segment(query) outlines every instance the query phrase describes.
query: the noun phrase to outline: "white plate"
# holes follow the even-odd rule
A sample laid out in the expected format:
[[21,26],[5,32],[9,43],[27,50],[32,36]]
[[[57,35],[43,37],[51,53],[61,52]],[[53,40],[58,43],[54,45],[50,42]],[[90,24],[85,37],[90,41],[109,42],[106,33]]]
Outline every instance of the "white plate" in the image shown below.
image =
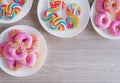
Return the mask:
[[8,32],[9,32],[14,29],[18,29],[23,31],[27,33],[36,35],[38,39],[38,49],[37,50],[40,55],[40,59],[38,63],[37,62],[37,66],[36,64],[33,68],[27,68],[25,67],[18,71],[13,71],[11,70],[7,67],[5,62],[3,61],[6,59],[2,58],[1,59],[3,60],[0,60],[0,66],[2,70],[10,75],[19,77],[28,76],[38,71],[43,65],[46,59],[47,55],[47,45],[45,40],[41,34],[39,33],[41,32],[39,32],[35,29],[31,27],[24,25],[15,25],[17,26],[13,26],[7,29],[1,33],[0,38],[0,43],[7,40],[7,36]]
[[94,28],[98,34],[105,38],[115,40],[116,39],[120,39],[120,36],[114,36],[107,31],[109,30],[102,30],[98,27],[95,25],[94,18],[95,14],[97,13],[96,8],[96,1],[98,0],[95,0],[92,6],[90,15],[91,17],[91,21]]
[[[32,6],[33,0],[28,0],[26,4],[22,6],[21,12],[13,18],[11,19],[8,18],[4,18],[0,19],[0,23],[13,23],[18,21],[25,17],[29,12]],[[10,0],[8,1],[13,1],[11,0]]]
[[[80,23],[79,28],[70,30],[70,29],[65,30],[67,31],[55,31],[53,30],[48,26],[46,24],[43,20],[42,18],[43,14],[44,11],[48,8],[47,1],[48,0],[39,0],[37,11],[38,15],[38,18],[41,24],[46,31],[51,34],[58,37],[67,38],[72,37],[78,34],[83,31],[88,23],[89,19],[90,7],[88,0],[84,0],[83,2],[83,0],[79,0],[79,6],[81,7],[82,11],[80,17]],[[66,4],[68,5],[73,2],[77,2],[77,0],[68,0],[70,1],[66,0],[67,3]],[[66,17],[66,14],[65,9],[67,8],[65,8],[62,13],[62,16],[65,17]]]

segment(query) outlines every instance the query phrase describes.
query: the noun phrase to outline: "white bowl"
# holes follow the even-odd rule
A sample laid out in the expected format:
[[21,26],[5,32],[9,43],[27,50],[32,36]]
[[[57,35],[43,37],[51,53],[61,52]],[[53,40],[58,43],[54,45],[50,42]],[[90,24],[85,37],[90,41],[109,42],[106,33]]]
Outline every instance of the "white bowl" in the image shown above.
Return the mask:
[[8,32],[9,32],[14,29],[18,29],[23,31],[27,33],[36,35],[38,39],[38,46],[37,51],[40,55],[39,61],[38,62],[33,68],[29,68],[25,67],[18,71],[13,71],[9,69],[6,65],[5,60],[4,62],[5,59],[4,58],[0,58],[1,59],[0,62],[0,66],[2,70],[10,75],[19,77],[28,76],[38,71],[43,65],[46,59],[47,55],[47,46],[46,42],[44,38],[41,34],[40,32],[39,32],[35,29],[29,26],[23,25],[15,25],[17,26],[13,26],[7,29],[1,33],[0,38],[0,43],[7,40],[7,36]]
[[[8,18],[4,18],[0,19],[0,23],[13,23],[18,21],[25,17],[29,12],[32,6],[33,0],[28,0],[26,4],[22,6],[21,12],[13,18],[11,19]],[[11,0],[10,0],[8,1],[13,1]]]
[[[38,6],[37,10],[38,18],[41,24],[46,31],[51,34],[58,37],[67,38],[72,37],[78,34],[83,31],[88,23],[89,19],[90,7],[88,0],[83,0],[85,1],[81,0],[78,0],[79,1],[77,2],[77,0],[70,0],[66,0],[67,3],[66,4],[68,5],[73,2],[74,2],[79,3],[80,8],[81,6],[82,11],[80,17],[80,23],[79,28],[73,29],[72,30],[68,29],[64,31],[55,31],[51,29],[49,25],[45,25],[47,24],[43,21],[42,16],[43,16],[43,12],[48,8],[47,0],[39,0]],[[66,16],[66,8],[62,11],[62,15],[61,16],[65,18]]]
[[102,30],[98,27],[95,25],[94,19],[96,12],[97,14],[96,7],[96,1],[98,0],[95,0],[92,6],[90,15],[92,24],[97,33],[103,37],[109,39],[115,40],[116,39],[120,39],[120,36],[114,36],[107,31],[109,30]]

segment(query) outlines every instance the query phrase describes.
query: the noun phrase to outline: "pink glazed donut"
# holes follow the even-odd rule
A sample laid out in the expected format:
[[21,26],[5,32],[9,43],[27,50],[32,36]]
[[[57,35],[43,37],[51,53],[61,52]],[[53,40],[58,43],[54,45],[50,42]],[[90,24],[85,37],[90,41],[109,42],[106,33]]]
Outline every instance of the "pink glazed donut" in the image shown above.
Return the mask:
[[106,13],[105,12],[103,5],[105,0],[97,0],[96,7],[98,12]]
[[98,13],[97,15],[96,13],[95,19],[95,23],[99,28],[104,29],[108,28],[110,24],[110,20],[108,16],[104,13]]
[[113,35],[118,36],[120,36],[120,21],[112,21],[112,22],[109,28],[109,32]]
[[18,33],[18,34],[15,38],[16,42],[21,43],[23,43],[24,44],[26,48],[30,48],[32,45],[32,39],[31,35],[27,34],[28,33],[20,32],[22,33]]
[[9,69],[10,67],[10,69],[15,71],[19,70],[23,67],[22,62],[23,61],[11,60],[6,60],[6,62]]
[[120,9],[116,14],[116,18],[119,22],[120,20]]
[[37,54],[34,52],[33,52],[29,54],[23,62],[23,65],[26,66],[31,67],[35,65],[37,60]]
[[13,30],[8,33],[8,37],[9,41],[14,41],[17,34],[21,32],[20,30],[15,30],[17,29]]
[[22,60],[26,58],[27,56],[27,52],[25,48],[18,45],[19,44],[13,43],[9,42],[11,43],[9,43],[4,47],[3,52],[6,59],[13,60]]

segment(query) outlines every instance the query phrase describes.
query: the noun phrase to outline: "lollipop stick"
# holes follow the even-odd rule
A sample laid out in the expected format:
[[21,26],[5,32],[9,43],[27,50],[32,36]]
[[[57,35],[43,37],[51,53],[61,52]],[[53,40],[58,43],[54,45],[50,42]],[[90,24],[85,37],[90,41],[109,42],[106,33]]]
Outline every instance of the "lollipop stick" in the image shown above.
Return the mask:
[[51,1],[47,0],[48,8],[50,8],[50,2]]
[[77,6],[78,0],[77,0],[74,11],[74,16],[76,14]]
[[8,4],[8,1],[6,0],[2,0],[2,4]]
[[62,8],[62,0],[61,1],[60,5],[59,16],[61,16]]

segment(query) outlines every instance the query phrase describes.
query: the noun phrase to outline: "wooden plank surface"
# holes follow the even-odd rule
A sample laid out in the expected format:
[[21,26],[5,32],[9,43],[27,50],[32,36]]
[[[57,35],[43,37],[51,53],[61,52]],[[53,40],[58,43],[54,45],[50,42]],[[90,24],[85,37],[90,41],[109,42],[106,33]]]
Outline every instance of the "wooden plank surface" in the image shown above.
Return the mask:
[[[0,71],[0,83],[120,83],[120,40],[118,40],[114,41],[105,39],[98,35],[94,30],[90,21],[89,23],[84,31],[78,35],[72,38],[66,39],[61,39],[53,36],[49,34],[41,27],[39,23],[36,15],[38,14],[36,12],[38,0],[34,0],[34,3],[32,8],[30,12],[25,18],[20,21],[13,24],[0,24],[0,32],[2,32],[2,31],[10,26],[17,24],[23,24],[28,25],[34,27],[40,31],[44,36],[47,42],[48,46],[48,57],[46,62],[44,66],[35,74],[29,77],[19,78],[13,77],[8,75],[1,70]],[[89,0],[92,5],[93,0]]]

